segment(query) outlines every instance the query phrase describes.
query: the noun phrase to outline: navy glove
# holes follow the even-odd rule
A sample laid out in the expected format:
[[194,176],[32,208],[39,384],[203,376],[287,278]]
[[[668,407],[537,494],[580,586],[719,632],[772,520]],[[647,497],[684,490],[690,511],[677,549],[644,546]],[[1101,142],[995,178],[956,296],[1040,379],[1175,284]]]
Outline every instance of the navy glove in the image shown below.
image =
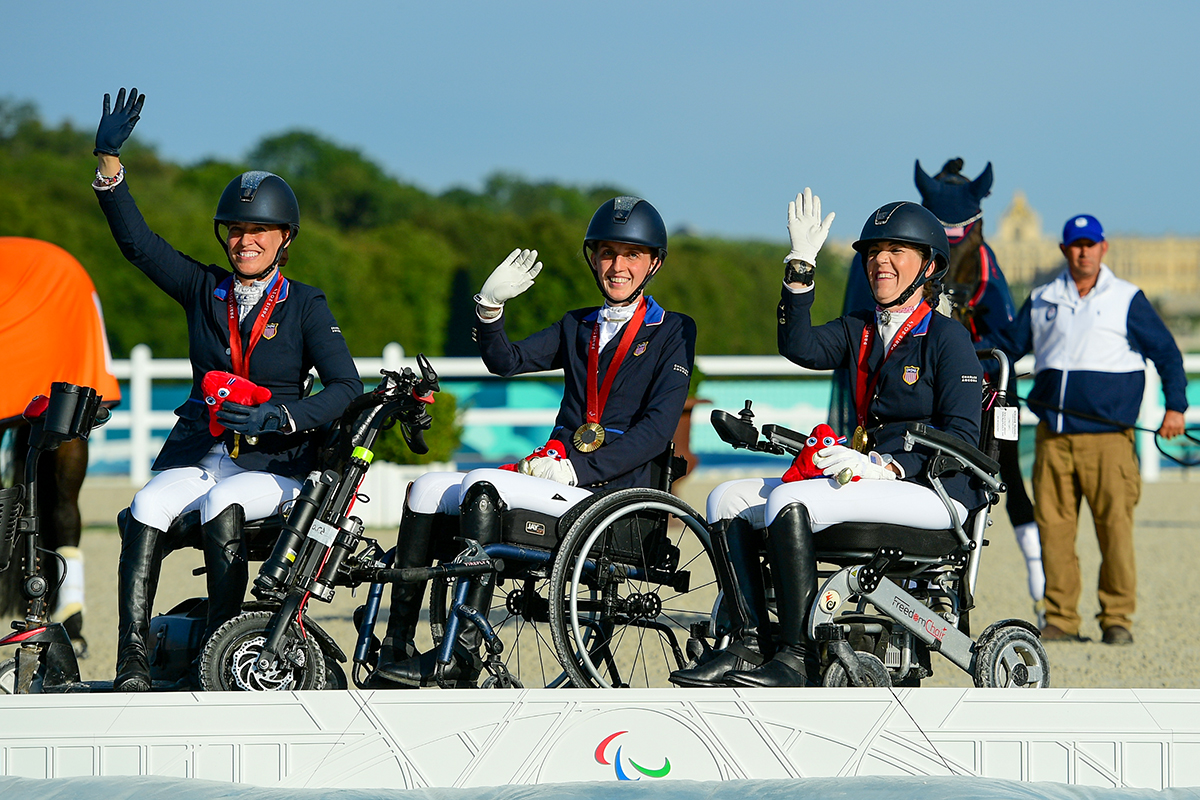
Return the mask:
[[140,113],[145,99],[145,94],[139,95],[136,88],[131,89],[126,103],[126,91],[122,88],[118,93],[115,105],[110,112],[110,94],[104,94],[103,114],[97,130],[94,155],[103,154],[118,156],[120,147],[127,140],[140,117]]
[[284,413],[280,404],[267,402],[257,406],[248,406],[226,401],[217,412],[217,420],[230,430],[248,436],[252,436],[279,431],[283,423]]

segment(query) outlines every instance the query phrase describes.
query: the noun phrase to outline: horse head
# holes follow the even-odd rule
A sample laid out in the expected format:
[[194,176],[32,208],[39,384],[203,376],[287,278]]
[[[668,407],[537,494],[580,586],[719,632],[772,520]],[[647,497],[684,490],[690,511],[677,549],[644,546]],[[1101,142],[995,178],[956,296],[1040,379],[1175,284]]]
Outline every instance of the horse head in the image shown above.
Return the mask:
[[960,173],[965,162],[960,158],[948,160],[939,173],[931,178],[922,168],[918,159],[915,164],[915,182],[922,199],[922,205],[931,211],[946,228],[950,246],[950,264],[944,283],[946,295],[954,311],[955,317],[966,323],[973,312],[975,296],[982,277],[981,249],[983,242],[981,200],[990,194],[993,178],[992,165],[990,161],[981,174],[972,181]]
[[981,174],[972,181],[960,173],[964,163],[960,157],[947,161],[940,172],[932,178],[923,170],[918,159],[915,163],[915,182],[922,199],[922,205],[931,211],[946,228],[964,227],[982,217],[981,201],[990,194],[993,178],[992,165],[990,161]]

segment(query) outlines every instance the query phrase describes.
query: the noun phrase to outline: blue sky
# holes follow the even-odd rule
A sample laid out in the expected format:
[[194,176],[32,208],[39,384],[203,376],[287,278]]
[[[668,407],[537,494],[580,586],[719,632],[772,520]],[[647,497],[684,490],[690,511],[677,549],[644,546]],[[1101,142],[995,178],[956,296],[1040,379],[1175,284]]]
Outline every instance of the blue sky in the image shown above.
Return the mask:
[[1200,180],[1197,140],[1200,4],[1083,2],[890,3],[534,2],[233,2],[177,3],[130,0],[103,4],[72,2],[5,4],[5,45],[0,50],[0,97],[35,101],[45,121],[94,129],[104,93],[134,84],[149,96],[136,134],[170,158],[189,163],[207,156],[238,160],[263,136],[301,127],[360,150],[396,176],[437,192],[455,185],[476,186],[498,169],[536,180],[618,184],[653,201],[673,228],[685,224],[711,235],[786,240],[786,202],[809,184],[838,215],[832,236],[851,240],[872,209],[894,199],[917,199],[911,176],[916,157],[932,175],[949,157],[962,156],[972,177],[992,160],[997,180],[984,208],[992,229],[1017,188],[1025,191],[1051,234],[1073,213],[1093,212],[1111,232],[1200,234],[1195,188]]

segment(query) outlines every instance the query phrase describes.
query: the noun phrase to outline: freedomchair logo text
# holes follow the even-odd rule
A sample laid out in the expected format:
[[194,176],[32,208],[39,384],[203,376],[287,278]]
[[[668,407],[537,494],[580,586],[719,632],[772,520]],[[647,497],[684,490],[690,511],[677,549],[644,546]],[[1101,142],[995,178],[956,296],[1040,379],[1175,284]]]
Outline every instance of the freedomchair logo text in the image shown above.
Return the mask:
[[664,756],[662,766],[657,769],[649,769],[640,765],[630,757],[623,759],[641,775],[632,777],[623,766],[622,747],[618,744],[614,757],[609,761],[606,752],[610,743],[629,731],[618,731],[603,739],[595,750],[595,760],[602,765],[612,765],[617,779],[623,781],[640,781],[642,776],[653,778],[663,778],[671,771],[670,759]]

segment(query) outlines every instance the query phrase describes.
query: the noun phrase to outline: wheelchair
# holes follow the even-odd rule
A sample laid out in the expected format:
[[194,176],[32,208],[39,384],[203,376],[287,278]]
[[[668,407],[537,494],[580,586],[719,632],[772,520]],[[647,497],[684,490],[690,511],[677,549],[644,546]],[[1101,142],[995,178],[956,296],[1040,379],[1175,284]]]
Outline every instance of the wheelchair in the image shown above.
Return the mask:
[[[451,682],[440,680],[441,670],[451,662],[453,645],[466,624],[482,631],[486,654],[481,688],[566,687],[668,687],[667,675],[695,656],[686,650],[693,625],[709,618],[718,595],[708,530],[701,514],[670,493],[671,484],[687,470],[671,445],[652,462],[651,488],[600,489],[558,518],[521,508],[501,508],[502,541],[485,546],[466,540],[466,550],[434,567],[413,572],[417,579],[431,578],[429,613],[431,633],[438,652],[439,685],[449,688]],[[487,616],[464,604],[472,581],[493,581],[493,604]],[[364,687],[373,666],[375,645],[356,651],[355,684]],[[362,611],[363,632],[373,626],[383,587],[376,583]],[[458,518],[445,515],[444,524],[456,527]]]
[[[201,640],[207,619],[207,598],[190,598],[150,621],[150,673],[154,683],[178,681],[198,660],[201,689],[256,691],[348,688],[349,680],[341,665],[349,659],[334,639],[304,612],[311,598],[329,603],[337,586],[356,586],[364,582],[362,573],[372,574],[387,563],[380,544],[364,536],[361,520],[349,515],[356,501],[367,499],[357,491],[373,457],[370,449],[381,431],[399,424],[407,444],[415,453],[427,452],[422,432],[433,423],[425,408],[439,388],[437,376],[423,354],[417,360],[421,373],[384,371],[380,386],[354,399],[329,432],[319,456],[319,469],[308,476],[297,500],[270,517],[245,523],[243,530],[247,560],[262,562],[250,591],[257,599],[243,604],[241,613],[220,627],[207,642]],[[167,531],[165,552],[186,547],[202,548],[199,511],[180,516]]]
[[[1003,352],[985,349],[977,355],[1000,364],[994,381],[986,383],[984,395],[985,424],[978,449],[922,423],[910,423],[904,437],[906,451],[919,446],[935,451],[926,468],[930,484],[948,508],[953,528],[935,531],[897,525],[845,522],[815,533],[819,589],[807,622],[807,635],[820,646],[823,686],[916,686],[933,674],[930,653],[937,652],[971,675],[977,687],[1049,687],[1051,669],[1036,626],[1022,619],[1006,619],[988,626],[973,641],[970,623],[986,530],[990,524],[989,511],[1006,488],[998,478],[997,431],[1015,430],[1015,420],[1005,419],[1006,395],[1010,365]],[[711,420],[721,438],[735,447],[780,455],[800,453],[807,437],[776,425],[763,425],[761,440],[749,402],[737,416],[716,409]],[[983,485],[987,502],[960,520],[941,482],[944,476],[966,471]],[[713,618],[718,636],[722,631],[720,613]]]

